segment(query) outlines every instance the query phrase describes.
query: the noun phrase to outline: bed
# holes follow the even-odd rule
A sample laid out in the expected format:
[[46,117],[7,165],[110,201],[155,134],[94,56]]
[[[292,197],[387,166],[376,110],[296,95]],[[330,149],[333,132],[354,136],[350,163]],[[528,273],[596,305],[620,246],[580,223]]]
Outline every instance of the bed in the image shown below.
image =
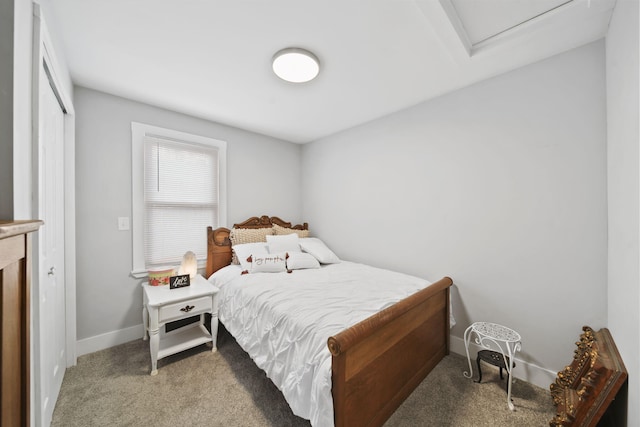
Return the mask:
[[[321,391],[311,397],[311,416],[298,410],[300,402],[291,403],[291,389],[288,395],[266,369],[267,374],[281,390],[295,414],[311,420],[313,426],[333,425],[338,426],[381,426],[449,351],[450,306],[449,289],[453,281],[445,276],[437,282],[422,284],[400,299],[354,323],[331,325],[334,334],[321,336],[323,351],[327,354],[326,367],[327,374],[320,368],[311,387]],[[215,280],[227,280],[228,289],[221,289],[221,294],[232,293],[238,282],[244,282],[246,289],[257,289],[257,275],[243,275],[230,265],[232,258],[230,230],[226,228],[213,229],[209,227],[207,231],[208,252],[206,270],[206,278],[216,273]],[[276,227],[293,230],[308,230],[308,224],[293,225],[276,217],[261,216],[234,225],[233,229],[260,229]],[[351,274],[352,270],[384,280],[388,271],[349,262],[342,262],[332,266],[323,266],[320,270],[325,275]],[[251,343],[243,337],[235,337],[260,368],[264,361],[264,356],[252,354]],[[231,319],[239,311],[249,311],[249,307],[239,310],[237,306],[225,313],[225,299],[221,298],[220,319],[226,327],[225,318]],[[330,415],[322,408],[318,416],[315,400],[322,400],[323,387],[328,387]],[[269,275],[270,280],[280,277],[283,286],[306,276],[294,270],[293,274],[284,273],[280,276]],[[263,310],[264,302],[272,299],[263,295],[258,309]],[[330,324],[333,315],[321,318]],[[236,326],[239,336],[246,328]],[[269,342],[268,347],[278,346],[276,342]],[[408,288],[415,285],[409,279]],[[241,277],[230,280],[228,276]],[[288,340],[280,340],[291,345]],[[270,285],[264,285],[265,291]]]

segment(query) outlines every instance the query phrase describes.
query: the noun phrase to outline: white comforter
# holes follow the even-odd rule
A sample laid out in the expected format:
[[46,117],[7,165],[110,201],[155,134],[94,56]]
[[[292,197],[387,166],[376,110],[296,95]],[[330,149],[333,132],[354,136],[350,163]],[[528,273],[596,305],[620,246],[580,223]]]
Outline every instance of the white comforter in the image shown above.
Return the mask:
[[331,393],[331,356],[327,346],[327,339],[360,321],[429,285],[428,281],[411,276],[365,265],[343,261],[338,264],[326,265],[319,269],[296,270],[291,273],[262,273],[241,275],[241,267],[234,265],[223,268],[208,279],[219,288],[219,318],[239,344],[282,392],[294,414],[309,420],[316,427],[333,426],[333,405]]

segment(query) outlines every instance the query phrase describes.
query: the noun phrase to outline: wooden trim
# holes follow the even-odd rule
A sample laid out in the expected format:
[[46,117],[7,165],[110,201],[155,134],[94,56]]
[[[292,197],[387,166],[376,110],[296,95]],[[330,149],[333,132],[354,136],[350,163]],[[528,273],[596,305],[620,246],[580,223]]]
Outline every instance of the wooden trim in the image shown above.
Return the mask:
[[252,217],[240,223],[234,224],[232,228],[270,228],[275,224],[286,228],[290,228],[300,230],[308,230],[308,224],[306,223],[294,225],[290,222],[286,222],[278,217],[271,217],[264,215],[260,217]]
[[226,228],[218,228],[214,230],[210,225],[207,229],[207,251],[206,274],[207,279],[212,274],[225,266],[230,265],[232,256],[231,247],[231,243],[229,238],[230,230]]
[[37,230],[43,223],[43,221],[37,220],[25,220],[23,221],[0,221],[0,239],[6,238],[11,236],[23,234],[32,232]]
[[32,228],[29,232],[25,232],[25,257],[24,268],[22,272],[22,278],[24,285],[24,290],[21,303],[25,314],[21,326],[24,332],[21,342],[21,346],[24,357],[25,364],[21,370],[22,391],[24,398],[21,403],[21,412],[24,414],[26,426],[30,424],[30,384],[31,380],[30,371],[31,352],[30,354],[31,340],[31,334],[30,336],[31,327],[30,323],[31,319],[31,313],[30,309],[31,303],[31,280],[32,258],[32,237],[29,233],[36,230],[42,222],[39,222],[36,228]]
[[30,232],[37,230],[43,221],[17,221],[12,223],[0,222],[0,338],[1,342],[0,361],[0,425],[21,425],[28,426],[30,421],[30,321],[31,253],[32,249]]

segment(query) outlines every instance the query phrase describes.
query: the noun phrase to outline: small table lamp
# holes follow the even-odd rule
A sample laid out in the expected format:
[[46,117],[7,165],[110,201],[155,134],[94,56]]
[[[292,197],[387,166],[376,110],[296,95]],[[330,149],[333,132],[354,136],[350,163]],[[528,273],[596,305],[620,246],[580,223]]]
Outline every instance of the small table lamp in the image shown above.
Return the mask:
[[196,255],[191,251],[189,251],[184,254],[183,258],[178,274],[183,275],[189,273],[190,279],[194,279],[197,273],[197,260]]

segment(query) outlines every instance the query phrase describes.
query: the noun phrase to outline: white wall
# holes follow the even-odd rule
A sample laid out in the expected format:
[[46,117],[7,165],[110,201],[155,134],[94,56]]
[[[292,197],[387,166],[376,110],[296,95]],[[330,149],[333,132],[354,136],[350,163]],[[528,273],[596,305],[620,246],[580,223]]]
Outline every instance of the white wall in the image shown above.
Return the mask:
[[[275,215],[287,220],[299,222],[302,218],[300,200],[300,146],[238,129],[202,120],[76,86],[74,103],[76,110],[76,209],[77,229],[77,335],[79,342],[78,355],[142,336],[142,300],[141,281],[131,278],[131,235],[129,231],[117,231],[117,217],[131,215],[131,122],[135,121],[219,139],[227,141],[228,226],[256,215]],[[206,230],[202,230],[202,238],[206,240]]]
[[639,9],[637,0],[618,0],[611,21],[606,40],[607,110],[609,226],[608,297],[608,324],[629,373],[629,389],[628,426],[640,426],[640,407],[636,404],[640,398],[640,351],[639,347],[640,337],[640,253],[638,244],[640,229],[640,194],[639,107]]
[[[519,357],[528,363],[515,374],[548,386],[557,371],[570,362],[582,326],[603,327],[606,323],[607,237],[604,42],[600,41],[480,83],[364,125],[303,146],[303,214],[312,231],[324,239],[344,259],[366,262],[435,280],[447,274],[454,279],[453,308],[458,324],[452,331],[458,345],[466,327],[474,321],[491,321],[511,326],[522,334],[523,348]],[[549,369],[538,382],[528,370],[537,365]]]

